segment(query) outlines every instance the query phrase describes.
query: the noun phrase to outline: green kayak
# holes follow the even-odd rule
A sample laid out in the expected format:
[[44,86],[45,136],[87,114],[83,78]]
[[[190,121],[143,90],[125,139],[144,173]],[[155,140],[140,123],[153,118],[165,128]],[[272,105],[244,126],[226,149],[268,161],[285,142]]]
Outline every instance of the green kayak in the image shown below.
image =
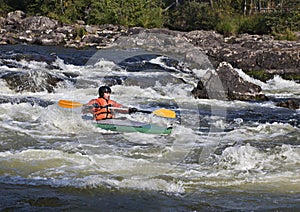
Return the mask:
[[172,127],[164,127],[156,125],[140,122],[134,121],[127,119],[121,119],[115,118],[117,119],[111,119],[101,120],[96,122],[96,126],[103,129],[108,130],[120,132],[137,132],[149,134],[170,134],[172,130]]

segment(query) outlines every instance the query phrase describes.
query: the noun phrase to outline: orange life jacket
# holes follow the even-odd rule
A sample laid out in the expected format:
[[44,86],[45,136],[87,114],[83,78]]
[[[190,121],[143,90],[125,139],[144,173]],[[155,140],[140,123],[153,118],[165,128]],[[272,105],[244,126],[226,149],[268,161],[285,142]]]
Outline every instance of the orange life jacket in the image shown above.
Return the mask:
[[90,101],[87,105],[93,106],[90,112],[94,115],[94,119],[97,120],[105,119],[109,119],[113,118],[113,114],[111,109],[109,108],[112,107],[113,107],[115,103],[115,101],[111,100],[106,100],[106,99],[101,97],[101,98],[94,99]]

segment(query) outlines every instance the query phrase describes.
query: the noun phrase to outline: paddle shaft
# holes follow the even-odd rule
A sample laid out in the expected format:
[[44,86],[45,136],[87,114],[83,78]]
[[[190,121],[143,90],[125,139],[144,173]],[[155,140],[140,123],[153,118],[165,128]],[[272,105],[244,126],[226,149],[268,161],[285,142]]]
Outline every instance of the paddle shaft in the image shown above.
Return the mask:
[[[137,112],[145,113],[150,114],[154,112],[152,111],[150,111],[137,109],[136,113]],[[127,110],[130,108],[126,108],[112,107],[107,107],[111,109],[122,110]]]

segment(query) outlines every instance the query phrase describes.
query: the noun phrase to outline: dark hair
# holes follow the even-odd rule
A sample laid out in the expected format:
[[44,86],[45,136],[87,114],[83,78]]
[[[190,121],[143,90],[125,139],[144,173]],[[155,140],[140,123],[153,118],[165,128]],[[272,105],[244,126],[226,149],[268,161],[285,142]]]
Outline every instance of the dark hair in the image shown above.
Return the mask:
[[103,97],[104,95],[104,93],[111,93],[111,88],[108,86],[101,86],[101,88],[100,86],[98,90],[99,96],[99,97]]

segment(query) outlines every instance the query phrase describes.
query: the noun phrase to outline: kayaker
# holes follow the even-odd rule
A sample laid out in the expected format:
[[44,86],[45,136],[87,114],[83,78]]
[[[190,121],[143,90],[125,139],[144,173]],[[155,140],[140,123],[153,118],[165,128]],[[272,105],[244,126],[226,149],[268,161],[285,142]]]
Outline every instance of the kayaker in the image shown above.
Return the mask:
[[[91,113],[94,115],[94,119],[97,120],[110,119],[114,118],[114,111],[116,110],[117,112],[124,113],[129,113],[129,114],[137,112],[137,108],[131,107],[125,110],[123,105],[115,101],[110,99],[111,92],[112,92],[110,87],[108,86],[100,86],[98,90],[99,96],[97,99],[93,99],[88,102],[88,103],[84,105],[82,113]],[[121,109],[114,109],[116,108],[123,108]]]

